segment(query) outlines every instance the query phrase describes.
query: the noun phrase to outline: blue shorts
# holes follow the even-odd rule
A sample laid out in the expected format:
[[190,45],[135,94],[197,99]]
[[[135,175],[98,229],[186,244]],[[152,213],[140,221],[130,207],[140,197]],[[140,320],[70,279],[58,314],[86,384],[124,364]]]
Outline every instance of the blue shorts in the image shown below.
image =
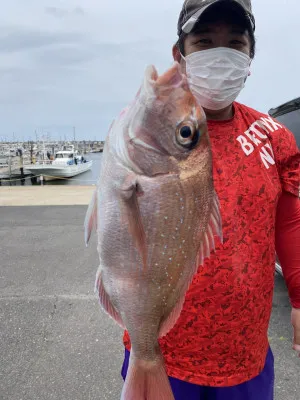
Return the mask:
[[[170,377],[169,380],[174,394],[175,400],[250,400],[274,400],[274,358],[271,349],[269,348],[264,369],[259,376],[256,377],[251,380],[239,385],[230,387],[222,387],[220,388],[201,386],[186,382]],[[121,374],[125,381],[129,362],[130,352],[125,349],[125,357],[121,373]]]

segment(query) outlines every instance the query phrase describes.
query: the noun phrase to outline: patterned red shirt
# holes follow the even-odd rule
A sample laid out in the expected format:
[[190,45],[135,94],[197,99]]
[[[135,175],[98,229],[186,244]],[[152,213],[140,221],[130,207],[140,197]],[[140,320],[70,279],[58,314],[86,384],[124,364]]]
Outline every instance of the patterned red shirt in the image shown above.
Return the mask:
[[[187,293],[183,309],[177,323],[167,335],[159,340],[165,360],[168,375],[195,384],[211,386],[230,386],[240,384],[258,375],[263,369],[268,348],[268,327],[271,313],[274,278],[275,250],[275,221],[277,202],[282,190],[299,196],[299,152],[293,134],[268,115],[262,114],[238,103],[234,103],[235,115],[230,121],[212,121],[208,123],[214,161],[214,178],[215,186],[221,205],[224,241],[218,244],[216,251],[199,269]],[[130,341],[126,331],[123,342],[130,350]]]

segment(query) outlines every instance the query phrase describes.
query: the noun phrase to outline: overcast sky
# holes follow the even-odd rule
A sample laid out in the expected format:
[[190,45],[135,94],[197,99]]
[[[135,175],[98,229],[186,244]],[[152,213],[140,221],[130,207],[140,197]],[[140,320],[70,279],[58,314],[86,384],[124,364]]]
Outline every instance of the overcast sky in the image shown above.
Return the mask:
[[[113,1],[95,0],[11,0],[3,3],[0,15],[0,116],[1,123],[0,139],[16,137],[20,139],[34,138],[35,129],[39,133],[48,131],[52,137],[72,136],[72,126],[76,126],[76,134],[78,139],[105,139],[110,122],[134,96],[141,82],[145,68],[149,64],[154,64],[161,73],[171,65],[171,48],[176,39],[176,24],[183,0],[117,0]],[[299,26],[300,0],[252,0],[257,26],[257,54],[252,66],[252,74],[238,100],[263,112],[293,98],[300,96],[300,79]]]

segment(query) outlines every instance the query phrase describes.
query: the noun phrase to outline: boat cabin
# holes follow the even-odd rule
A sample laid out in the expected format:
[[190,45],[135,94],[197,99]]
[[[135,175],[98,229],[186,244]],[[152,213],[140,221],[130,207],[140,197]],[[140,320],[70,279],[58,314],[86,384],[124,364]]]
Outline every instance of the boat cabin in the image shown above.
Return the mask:
[[60,164],[73,165],[77,165],[81,163],[85,163],[86,161],[83,156],[78,154],[78,151],[73,148],[73,146],[72,145],[70,150],[63,149],[65,150],[58,151],[55,156],[55,160],[53,162],[54,165]]

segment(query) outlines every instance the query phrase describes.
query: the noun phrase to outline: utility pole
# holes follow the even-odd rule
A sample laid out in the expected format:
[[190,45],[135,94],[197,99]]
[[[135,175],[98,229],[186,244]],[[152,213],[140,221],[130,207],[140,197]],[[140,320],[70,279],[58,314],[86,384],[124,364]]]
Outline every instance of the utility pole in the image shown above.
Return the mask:
[[33,163],[33,143],[31,140],[30,153],[30,161],[32,165]]
[[11,166],[12,168],[12,163],[11,152],[9,155],[9,172],[10,186],[11,184],[11,177],[12,171]]

